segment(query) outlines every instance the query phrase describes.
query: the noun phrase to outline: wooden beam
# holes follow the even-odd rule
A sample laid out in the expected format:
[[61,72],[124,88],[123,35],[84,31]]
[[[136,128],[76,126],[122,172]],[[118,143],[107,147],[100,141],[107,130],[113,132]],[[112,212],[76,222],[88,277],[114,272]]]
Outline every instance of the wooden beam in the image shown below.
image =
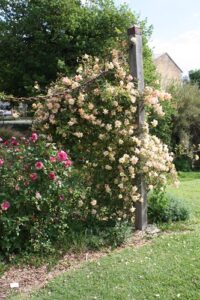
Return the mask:
[[[135,80],[139,91],[142,95],[144,91],[144,81],[143,62],[142,39],[142,30],[138,26],[134,26],[128,29],[129,45],[130,64],[130,68],[131,74]],[[143,200],[142,202],[138,201],[136,202],[135,225],[136,230],[145,230],[147,227],[147,195],[145,181],[142,175],[137,175],[137,182],[138,190]],[[143,130],[145,119],[144,101],[142,97],[138,102],[138,133],[141,140],[143,137]]]

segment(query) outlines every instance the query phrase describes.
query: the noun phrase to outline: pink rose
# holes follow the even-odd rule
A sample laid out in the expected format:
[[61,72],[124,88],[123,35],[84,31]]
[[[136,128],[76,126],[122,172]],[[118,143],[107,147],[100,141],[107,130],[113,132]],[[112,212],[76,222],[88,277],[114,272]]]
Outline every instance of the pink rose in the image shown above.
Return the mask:
[[18,191],[20,190],[20,186],[18,184],[15,186],[15,190]]
[[40,170],[44,168],[44,166],[42,162],[40,161],[39,161],[35,163],[35,168],[38,170]]
[[4,200],[1,205],[1,209],[4,211],[8,210],[10,206],[10,203],[8,201]]
[[20,145],[19,144],[14,136],[13,138],[12,136],[11,140],[11,144],[14,146]]
[[66,162],[64,162],[64,164],[66,167],[70,167],[72,165],[72,161],[70,160],[66,160]]
[[49,179],[53,180],[53,182],[56,178],[56,174],[54,172],[50,172],[48,175]]
[[59,198],[61,201],[64,201],[64,197],[65,199],[64,195],[60,195]]
[[38,139],[38,137],[37,133],[32,133],[31,137],[30,138],[31,141],[35,143]]
[[50,156],[50,162],[55,163],[56,161],[56,157],[52,156]]
[[66,152],[61,150],[62,151],[58,151],[57,156],[58,160],[60,161],[64,161],[68,159],[68,156]]
[[0,159],[0,167],[3,166],[4,162],[4,160],[2,159]]
[[38,179],[38,177],[37,173],[32,173],[29,175],[32,181],[34,181]]
[[38,192],[37,191],[35,195],[36,199],[40,200],[42,197],[40,193]]

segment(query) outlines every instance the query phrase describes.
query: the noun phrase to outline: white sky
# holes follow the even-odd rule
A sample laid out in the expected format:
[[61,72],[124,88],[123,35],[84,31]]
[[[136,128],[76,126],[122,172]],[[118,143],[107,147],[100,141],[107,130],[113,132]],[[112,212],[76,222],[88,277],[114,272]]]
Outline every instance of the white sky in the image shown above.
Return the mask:
[[[186,75],[190,69],[200,69],[200,0],[127,0],[129,7],[143,18],[147,18],[149,24],[153,25],[154,29],[150,44],[156,54],[159,53],[168,52],[169,54],[183,71]],[[114,0],[117,5],[124,2],[123,0]]]

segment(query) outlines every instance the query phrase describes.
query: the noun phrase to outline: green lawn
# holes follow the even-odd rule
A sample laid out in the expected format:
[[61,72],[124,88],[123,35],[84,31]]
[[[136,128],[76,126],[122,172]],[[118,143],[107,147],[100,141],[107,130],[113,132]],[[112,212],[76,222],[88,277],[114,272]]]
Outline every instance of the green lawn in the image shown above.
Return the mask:
[[[111,299],[116,300],[124,300],[129,299],[134,300],[153,299],[172,300],[170,299],[196,300],[200,299],[200,174],[192,174],[188,173],[181,176],[181,187],[177,190],[169,187],[169,192],[174,194],[183,199],[191,210],[191,217],[189,221],[174,226],[172,225],[167,228],[173,229],[171,234],[163,235],[154,239],[151,243],[136,249],[132,248],[128,248],[119,252],[115,252],[93,263],[87,263],[83,265],[81,269],[67,272],[63,275],[56,278],[44,289],[34,294],[28,299],[35,300],[51,299],[54,300],[60,299],[65,300],[89,300],[96,299],[107,300]],[[19,296],[11,299],[25,299]]]

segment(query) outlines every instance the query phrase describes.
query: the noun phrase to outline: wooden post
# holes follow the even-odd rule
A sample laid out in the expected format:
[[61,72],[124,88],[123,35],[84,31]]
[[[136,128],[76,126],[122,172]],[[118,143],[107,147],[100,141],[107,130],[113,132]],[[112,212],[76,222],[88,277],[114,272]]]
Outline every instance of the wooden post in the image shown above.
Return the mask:
[[[130,68],[131,74],[137,83],[137,87],[141,95],[144,91],[144,84],[143,63],[142,40],[142,31],[138,26],[134,26],[128,29],[129,42],[130,62]],[[147,227],[147,196],[144,178],[138,174],[137,179],[138,190],[144,202],[136,201],[135,226],[136,230],[145,230]],[[143,137],[143,129],[145,118],[144,102],[142,98],[138,103],[138,129],[141,140]]]

